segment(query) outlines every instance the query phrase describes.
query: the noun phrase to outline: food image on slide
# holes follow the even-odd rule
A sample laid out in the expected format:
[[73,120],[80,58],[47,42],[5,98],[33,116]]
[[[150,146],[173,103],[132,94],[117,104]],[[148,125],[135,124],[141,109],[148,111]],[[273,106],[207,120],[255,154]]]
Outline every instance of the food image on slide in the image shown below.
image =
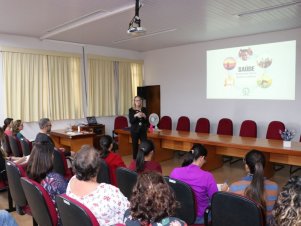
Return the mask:
[[291,41],[254,45],[214,50],[207,50],[207,99],[260,99],[283,100],[295,100],[295,78],[296,56],[296,40]]

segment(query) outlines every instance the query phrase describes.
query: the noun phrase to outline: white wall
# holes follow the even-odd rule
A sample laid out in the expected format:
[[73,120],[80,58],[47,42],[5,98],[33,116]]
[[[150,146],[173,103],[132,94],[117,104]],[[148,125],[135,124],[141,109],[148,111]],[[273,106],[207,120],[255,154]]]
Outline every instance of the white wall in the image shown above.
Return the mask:
[[[64,42],[53,41],[49,40],[42,40],[21,36],[8,35],[0,34],[0,48],[4,47],[23,48],[28,49],[47,50],[65,52],[76,53],[83,54],[83,47],[85,50],[85,54],[92,54],[104,56],[123,58],[130,59],[139,60],[143,60],[143,55],[138,52],[105,47],[100,46],[82,45]],[[2,126],[4,120],[7,116],[4,110],[5,102],[4,104],[3,87],[2,75],[2,64],[0,64],[0,126]],[[34,139],[36,134],[39,130],[37,122],[33,122],[29,123],[25,123],[23,134],[30,139]],[[53,130],[58,129],[63,129],[67,127],[71,124],[76,124],[82,122],[86,122],[86,119],[78,119],[76,120],[64,120],[56,121],[52,122],[53,126],[52,127]],[[96,119],[100,123],[105,124],[106,128],[106,133],[111,135],[113,127],[114,121],[114,117],[100,117]],[[1,58],[0,62],[2,62]]]
[[[301,54],[301,29],[285,31],[261,34],[250,36],[232,38],[163,49],[146,52],[144,57],[145,85],[161,85],[161,115],[170,115],[173,119],[173,128],[175,128],[177,118],[182,115],[187,115],[191,121],[191,130],[194,130],[196,121],[200,117],[207,117],[211,123],[211,132],[215,134],[218,120],[224,117],[232,118],[234,125],[234,134],[238,135],[241,122],[246,119],[252,119],[256,121],[258,126],[258,137],[265,137],[267,125],[270,121],[275,120],[283,121],[288,128],[297,130],[295,139],[299,140],[301,125]],[[295,101],[264,100],[212,100],[206,99],[206,51],[210,49],[228,48],[233,47],[282,41],[288,40],[297,40],[297,46],[296,87],[296,97]]]

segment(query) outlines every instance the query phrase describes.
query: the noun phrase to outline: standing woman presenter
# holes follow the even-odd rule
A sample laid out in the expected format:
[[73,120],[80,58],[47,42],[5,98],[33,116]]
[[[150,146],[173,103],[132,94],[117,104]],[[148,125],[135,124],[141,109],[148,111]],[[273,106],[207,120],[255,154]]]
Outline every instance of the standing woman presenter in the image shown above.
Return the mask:
[[133,153],[133,159],[136,159],[137,154],[138,150],[138,144],[140,138],[140,141],[146,140],[147,136],[148,121],[147,120],[147,113],[146,108],[142,106],[142,98],[139,96],[135,96],[134,99],[134,103],[133,107],[129,109],[129,118],[131,126],[132,149]]

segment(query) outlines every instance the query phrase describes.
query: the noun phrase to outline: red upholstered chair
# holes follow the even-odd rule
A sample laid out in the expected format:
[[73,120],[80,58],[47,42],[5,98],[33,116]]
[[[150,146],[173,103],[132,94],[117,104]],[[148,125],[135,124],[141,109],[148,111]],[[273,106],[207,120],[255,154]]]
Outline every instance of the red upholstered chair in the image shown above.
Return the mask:
[[[218,136],[219,135],[233,135],[233,123],[231,119],[227,118],[221,118],[218,124],[217,131]],[[223,161],[224,162],[230,162],[230,164],[236,162],[236,160],[235,159],[232,163],[232,157],[224,156]]]
[[256,138],[257,136],[257,125],[255,121],[251,120],[247,120],[243,121],[241,125],[240,130],[239,136],[244,137],[252,137]]
[[118,137],[116,133],[115,135],[115,130],[118,129],[122,129],[128,127],[128,120],[126,116],[117,116],[114,121],[114,128],[112,132],[112,137],[117,143],[118,141]]
[[23,155],[21,145],[19,141],[16,137],[12,136],[8,136],[9,142],[13,156],[18,157],[22,157]]
[[172,120],[170,116],[164,116],[162,117],[161,118],[159,122],[158,127],[160,129],[172,130]]
[[164,177],[165,180],[169,185],[174,192],[175,196],[175,199],[180,203],[180,207],[176,210],[176,212],[174,216],[179,218],[186,222],[188,225],[195,226],[202,226],[202,224],[194,224],[197,214],[195,199],[195,195],[191,187],[187,184],[179,180],[170,178],[168,177]]
[[10,147],[8,135],[7,136],[4,132],[3,136],[4,136],[2,143],[4,151],[7,153],[7,156],[11,156],[12,154],[11,147]]
[[67,160],[65,155],[64,152],[59,149],[57,149],[55,148],[53,155],[54,156],[53,163],[53,171],[58,173],[64,176],[65,179],[69,180],[73,175],[72,169],[70,168],[68,168]]
[[[16,210],[18,214],[22,215],[26,214],[31,215],[31,210],[27,202],[27,200],[22,187],[21,184],[21,178],[26,176],[26,173],[22,167],[10,161],[6,161],[6,167],[7,177],[9,188],[8,197],[9,195],[9,201],[10,199],[15,203],[16,207]],[[33,226],[37,225],[35,221],[33,219]],[[12,209],[12,204],[10,204],[10,209]]]
[[38,225],[49,226],[56,226],[58,222],[58,214],[57,214],[55,206],[50,197],[47,191],[38,183],[28,178],[22,177],[21,180],[21,184],[23,188],[25,195],[31,210],[32,215]]
[[[248,198],[240,195],[229,192],[218,192],[213,195],[211,201],[211,205],[206,209],[204,219],[205,217],[205,225],[216,226],[232,226],[236,225],[253,226],[262,226],[266,225],[265,219],[265,215],[262,209],[259,204]],[[211,211],[211,222],[209,225],[208,219],[208,215]]]
[[271,121],[268,126],[266,135],[266,139],[269,139],[282,140],[280,132],[280,130],[283,131],[285,130],[285,126],[283,122],[279,121]]
[[222,135],[231,135],[232,137],[233,133],[233,123],[231,119],[227,118],[223,118],[219,121],[217,129],[217,134]]
[[32,145],[27,139],[21,139],[20,142],[23,155],[24,156],[30,155],[31,151]]
[[177,124],[176,130],[179,131],[190,131],[190,119],[186,116],[183,116],[179,117]]
[[[280,130],[283,131],[285,130],[285,126],[283,122],[279,121],[271,121],[268,126],[266,135],[266,139],[282,140],[280,132]],[[275,163],[274,167],[273,167],[275,171],[278,171],[284,168],[284,165],[276,164]],[[289,170],[292,171],[292,169]]]
[[[239,136],[244,137],[252,137],[256,138],[257,136],[257,125],[255,121],[251,120],[244,120],[241,125],[240,130]],[[242,160],[242,158],[232,158],[230,162],[230,164],[232,164],[238,161]]]
[[196,124],[195,131],[195,132],[204,133],[210,133],[210,123],[208,119],[206,118],[199,118]]
[[56,203],[63,226],[64,225],[68,225],[93,226],[99,226],[99,224],[95,216],[86,206],[74,199],[69,197],[65,194],[61,195],[56,196]]

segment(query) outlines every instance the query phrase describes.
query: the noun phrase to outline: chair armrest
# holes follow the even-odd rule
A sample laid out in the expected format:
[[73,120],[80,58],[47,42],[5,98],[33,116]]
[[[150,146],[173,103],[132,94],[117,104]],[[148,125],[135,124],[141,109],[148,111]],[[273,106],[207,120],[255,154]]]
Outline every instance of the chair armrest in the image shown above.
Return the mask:
[[211,206],[208,206],[205,210],[204,216],[204,220],[205,226],[211,226],[211,220],[209,223],[208,218],[211,211]]

